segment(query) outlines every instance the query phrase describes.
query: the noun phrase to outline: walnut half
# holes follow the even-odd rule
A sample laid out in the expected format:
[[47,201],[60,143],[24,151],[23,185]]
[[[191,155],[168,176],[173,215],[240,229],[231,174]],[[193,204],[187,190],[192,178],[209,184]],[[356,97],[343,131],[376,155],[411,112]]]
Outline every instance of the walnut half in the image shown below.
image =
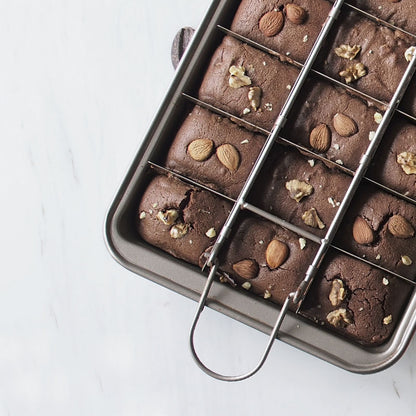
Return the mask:
[[367,75],[367,71],[365,67],[362,63],[357,63],[348,67],[343,71],[342,71],[338,74],[345,79],[346,83],[350,83],[359,79]]

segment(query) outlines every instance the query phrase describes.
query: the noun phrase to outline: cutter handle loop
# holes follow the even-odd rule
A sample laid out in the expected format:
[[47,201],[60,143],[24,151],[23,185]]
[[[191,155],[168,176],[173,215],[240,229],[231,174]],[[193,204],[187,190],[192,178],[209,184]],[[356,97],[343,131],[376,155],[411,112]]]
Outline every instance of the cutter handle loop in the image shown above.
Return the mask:
[[194,342],[194,333],[200,317],[205,305],[208,294],[214,280],[218,266],[215,262],[211,268],[211,269],[203,291],[200,298],[197,310],[192,325],[189,339],[191,352],[196,363],[204,372],[210,376],[219,380],[231,382],[244,380],[258,372],[265,362],[267,358],[277,334],[286,315],[290,304],[293,300],[295,293],[290,293],[287,297],[278,316],[275,324],[271,333],[265,350],[260,360],[255,368],[244,374],[234,376],[224,375],[218,373],[210,369],[201,361],[196,352]]

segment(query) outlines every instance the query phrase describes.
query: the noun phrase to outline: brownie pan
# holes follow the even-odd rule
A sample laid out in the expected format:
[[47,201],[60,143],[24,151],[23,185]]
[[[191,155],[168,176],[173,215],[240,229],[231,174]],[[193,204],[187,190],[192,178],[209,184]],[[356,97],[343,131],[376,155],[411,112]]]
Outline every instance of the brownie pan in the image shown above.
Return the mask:
[[[194,104],[201,104],[194,96],[212,54],[226,33],[240,2],[235,0],[214,0],[199,28],[195,33],[179,65],[174,79],[136,155],[116,194],[108,212],[105,223],[105,237],[107,246],[114,259],[127,269],[158,284],[196,301],[200,299],[206,283],[209,270],[203,270],[178,259],[141,240],[135,228],[135,215],[142,194],[151,177],[158,173],[166,173],[160,166],[161,160],[184,116]],[[374,373],[390,366],[404,353],[411,340],[416,328],[416,294],[414,290],[392,335],[384,344],[374,347],[364,347],[345,338],[329,331],[293,312],[287,312],[278,333],[279,340],[346,370],[362,374]],[[246,292],[214,280],[205,305],[215,310],[267,334],[271,333],[281,309],[278,305]]]

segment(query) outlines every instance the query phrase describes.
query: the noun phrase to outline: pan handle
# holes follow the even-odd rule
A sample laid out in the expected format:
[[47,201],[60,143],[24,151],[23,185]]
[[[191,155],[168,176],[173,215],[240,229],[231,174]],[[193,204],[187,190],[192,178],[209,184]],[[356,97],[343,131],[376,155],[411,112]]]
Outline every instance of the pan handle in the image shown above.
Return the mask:
[[296,295],[295,292],[289,294],[286,299],[281,309],[269,338],[267,345],[260,360],[255,368],[244,374],[234,376],[224,375],[218,373],[210,369],[201,361],[196,352],[194,342],[194,334],[201,314],[205,306],[206,300],[215,277],[218,266],[216,262],[211,268],[208,278],[199,301],[197,310],[191,328],[189,340],[192,355],[197,364],[205,373],[218,380],[231,382],[244,380],[252,376],[260,370],[266,360],[283,321],[288,311],[290,305],[293,301]]

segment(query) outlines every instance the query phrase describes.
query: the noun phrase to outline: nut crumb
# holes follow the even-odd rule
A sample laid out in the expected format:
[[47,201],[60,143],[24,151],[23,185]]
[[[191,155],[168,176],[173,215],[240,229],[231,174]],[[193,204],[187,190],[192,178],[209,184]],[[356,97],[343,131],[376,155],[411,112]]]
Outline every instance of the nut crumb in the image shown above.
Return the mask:
[[384,277],[382,281],[383,285],[385,286],[389,285],[389,280],[388,279]]
[[383,115],[381,113],[377,112],[374,115],[374,121],[378,124],[380,124],[383,118]]
[[264,299],[268,299],[272,297],[271,292],[270,294],[269,290],[266,289],[264,293]]
[[381,259],[381,255],[379,254],[377,254],[376,259],[376,260],[380,260]]
[[412,58],[416,51],[416,47],[414,46],[410,46],[405,52],[405,58],[409,63],[412,59]]
[[376,132],[374,131],[370,131],[369,134],[369,141],[372,141],[374,138],[376,134]]
[[249,282],[244,282],[242,285],[242,286],[245,290],[249,290],[251,287],[251,283]]
[[303,38],[303,43],[305,43],[309,40],[308,35],[305,35]]
[[286,87],[286,89],[290,91],[292,87],[289,83]]
[[156,202],[152,204],[153,209],[154,208],[157,208],[158,207],[158,203]]
[[313,159],[309,159],[311,160],[308,160],[309,165],[312,167],[316,166],[315,165],[315,160]]
[[342,166],[344,164],[342,160],[340,159],[339,159],[335,161],[336,163]]
[[333,146],[335,150],[340,150],[340,145],[336,143],[337,144],[333,144],[335,145]]
[[301,250],[305,250],[303,249],[305,248],[307,243],[306,241],[307,240],[303,238],[299,238],[299,245]]
[[273,106],[272,103],[265,103],[265,104],[264,106],[266,110],[271,112],[273,110]]
[[142,211],[139,216],[139,219],[142,220],[146,218],[146,212],[144,211]]
[[264,241],[263,240],[259,240],[259,244],[262,245],[264,244]]
[[239,143],[242,144],[248,144],[249,142],[250,141],[246,139],[241,142]]
[[213,227],[208,230],[207,231],[205,234],[208,238],[212,238],[216,237],[217,234],[215,228],[214,229]]
[[250,113],[252,111],[248,108],[245,108],[243,111],[243,115],[246,115]]
[[392,320],[392,315],[390,315],[386,316],[383,320],[383,323],[384,325],[388,325],[392,322],[393,318]]
[[413,262],[411,258],[410,257],[406,255],[402,255],[401,258],[402,263],[407,266],[413,265],[412,264]]
[[336,203],[332,197],[329,197],[328,199],[328,203],[334,208],[337,206]]

